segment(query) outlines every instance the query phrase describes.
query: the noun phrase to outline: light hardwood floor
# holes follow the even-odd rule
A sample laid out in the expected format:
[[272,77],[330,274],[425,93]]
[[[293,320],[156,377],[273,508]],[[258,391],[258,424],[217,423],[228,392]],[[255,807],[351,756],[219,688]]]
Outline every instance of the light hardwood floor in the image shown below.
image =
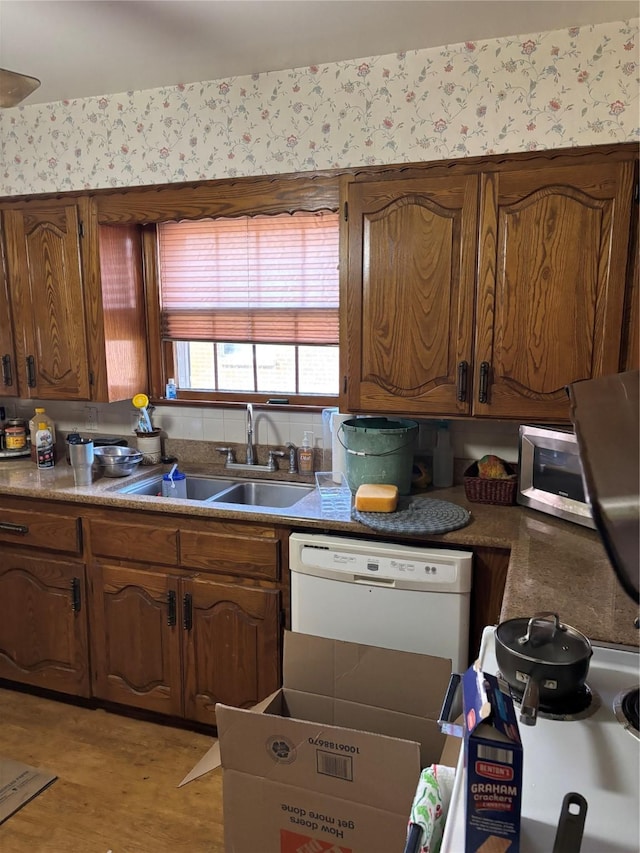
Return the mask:
[[223,853],[221,769],[215,770],[179,789],[177,785],[213,743],[210,736],[138,720],[101,710],[92,710],[23,693],[0,689],[0,755],[56,773],[59,779],[0,826],[0,852],[9,853],[184,853]]

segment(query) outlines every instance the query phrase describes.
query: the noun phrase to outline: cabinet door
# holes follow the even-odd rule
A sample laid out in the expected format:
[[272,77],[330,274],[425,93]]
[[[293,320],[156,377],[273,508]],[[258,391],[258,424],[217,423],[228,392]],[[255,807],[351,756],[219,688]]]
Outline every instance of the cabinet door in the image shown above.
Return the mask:
[[0,397],[17,396],[18,392],[16,377],[16,364],[13,331],[6,277],[6,268],[3,237],[0,232]]
[[0,677],[39,687],[85,697],[89,696],[89,664],[84,564],[14,552],[0,545]]
[[219,702],[240,707],[250,707],[280,687],[280,593],[276,590],[226,584],[201,578],[183,581],[183,596],[185,715],[188,719],[215,724],[215,703]]
[[13,310],[16,353],[18,359],[20,396],[42,399],[90,399],[89,364],[85,326],[78,209],[76,204],[29,206],[4,211],[9,291]]
[[182,715],[180,643],[177,609],[179,580],[162,571],[147,571],[96,562],[92,565],[91,578],[92,607],[91,612],[92,678],[94,695],[99,698],[169,715]]
[[473,305],[477,235],[477,176],[408,179],[354,183],[348,187],[348,268],[346,290],[346,316],[343,339],[347,371],[346,410],[418,414],[465,414],[470,410],[464,383],[471,355],[474,310]]
[[474,414],[554,420],[569,419],[566,384],[619,371],[625,292],[625,279],[632,200],[632,162],[611,163],[593,162],[579,165],[533,168],[489,174],[482,176],[476,347],[474,370]]

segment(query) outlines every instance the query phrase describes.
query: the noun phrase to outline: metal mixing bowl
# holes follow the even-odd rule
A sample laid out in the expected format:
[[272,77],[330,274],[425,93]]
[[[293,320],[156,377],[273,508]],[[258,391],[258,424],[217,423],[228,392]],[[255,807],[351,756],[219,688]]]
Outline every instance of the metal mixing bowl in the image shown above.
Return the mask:
[[120,477],[128,475],[135,472],[143,457],[142,453],[134,448],[111,445],[101,447],[96,447],[94,451],[94,458],[106,477]]

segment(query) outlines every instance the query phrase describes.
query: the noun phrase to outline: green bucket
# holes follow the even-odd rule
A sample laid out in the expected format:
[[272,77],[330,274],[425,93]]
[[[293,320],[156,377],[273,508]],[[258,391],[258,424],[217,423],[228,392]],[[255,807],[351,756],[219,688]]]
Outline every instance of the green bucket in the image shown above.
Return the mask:
[[400,494],[405,495],[410,493],[414,450],[419,425],[413,420],[361,417],[345,420],[341,425],[338,437],[346,451],[345,477],[351,490],[354,494],[361,484],[388,484],[397,485]]

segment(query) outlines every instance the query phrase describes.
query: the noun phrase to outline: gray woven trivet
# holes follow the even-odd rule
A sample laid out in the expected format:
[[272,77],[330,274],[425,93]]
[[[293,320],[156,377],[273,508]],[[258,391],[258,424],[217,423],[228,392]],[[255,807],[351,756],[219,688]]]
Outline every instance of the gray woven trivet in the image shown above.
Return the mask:
[[471,516],[469,511],[451,502],[436,499],[404,497],[399,499],[398,506],[395,512],[389,513],[358,511],[354,507],[351,518],[378,531],[404,533],[442,533],[461,528],[469,522]]

